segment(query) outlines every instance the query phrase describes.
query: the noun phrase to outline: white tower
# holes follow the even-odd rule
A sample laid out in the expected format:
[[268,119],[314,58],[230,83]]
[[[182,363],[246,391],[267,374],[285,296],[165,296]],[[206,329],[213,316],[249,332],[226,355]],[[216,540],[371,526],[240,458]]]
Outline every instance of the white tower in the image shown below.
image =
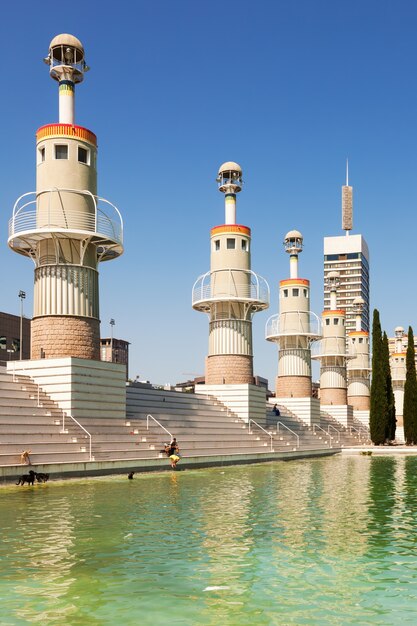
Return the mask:
[[395,328],[394,350],[390,355],[390,365],[393,389],[395,401],[395,406],[397,423],[397,427],[403,427],[403,414],[404,390],[406,375],[406,348],[408,341],[408,339],[403,327],[399,326]]
[[37,130],[37,146],[36,191],[26,193],[16,201],[9,225],[8,244],[14,251],[31,258],[35,266],[34,311],[32,326],[31,358],[79,357],[100,360],[98,262],[115,258],[123,252],[122,218],[117,208],[107,201],[97,196],[97,139],[94,133],[85,128],[75,125],[74,114],[75,84],[82,82],[87,68],[84,58],[84,47],[78,39],[68,34],[60,34],[52,40],[45,62],[49,65],[51,77],[59,83],[59,122],[43,126]]
[[338,272],[334,271],[329,273],[327,277],[327,287],[330,293],[330,309],[322,312],[322,340],[316,344],[314,358],[320,360],[320,405],[347,405],[346,341],[345,320],[345,311],[337,308],[337,293],[340,283],[340,277]]
[[279,302],[280,313],[269,318],[266,325],[266,339],[279,344],[278,373],[276,381],[276,398],[310,398],[312,394],[311,381],[311,342],[320,338],[320,322],[317,316],[310,312],[310,284],[309,280],[298,277],[298,256],[303,250],[303,238],[300,232],[292,229],[284,238],[284,249],[290,256],[290,278],[280,281]]
[[370,405],[370,376],[369,333],[361,329],[362,315],[364,301],[362,297],[357,297],[353,302],[353,310],[356,315],[356,329],[348,333],[348,349],[350,358],[347,365],[348,383],[348,404],[353,406],[354,411],[369,411]]
[[251,233],[250,228],[236,223],[236,194],[240,192],[242,187],[242,170],[237,163],[227,162],[220,167],[217,179],[219,191],[225,194],[225,224],[211,228],[211,270],[198,278],[193,287],[192,304],[194,309],[209,314],[209,351],[206,363],[206,385],[239,384],[253,384],[252,318],[254,313],[267,308],[269,304],[269,288],[267,282],[251,270]]

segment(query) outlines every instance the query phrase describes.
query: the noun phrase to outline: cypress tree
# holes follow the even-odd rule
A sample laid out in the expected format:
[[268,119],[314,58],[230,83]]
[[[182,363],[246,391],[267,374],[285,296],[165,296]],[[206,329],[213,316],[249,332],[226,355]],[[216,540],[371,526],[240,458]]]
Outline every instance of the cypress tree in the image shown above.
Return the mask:
[[396,424],[395,397],[394,396],[390,366],[389,345],[387,334],[384,331],[383,336],[383,357],[386,382],[387,404],[387,418],[386,439],[392,442],[395,438]]
[[373,314],[372,339],[372,375],[370,401],[370,434],[372,442],[376,445],[380,445],[385,443],[387,430],[387,418],[388,410],[385,369],[383,363],[383,349],[382,334],[379,313],[375,308]]
[[417,382],[415,360],[414,335],[410,325],[408,333],[408,343],[406,355],[406,377],[404,391],[404,396],[403,415],[405,440],[407,445],[413,445],[417,444]]

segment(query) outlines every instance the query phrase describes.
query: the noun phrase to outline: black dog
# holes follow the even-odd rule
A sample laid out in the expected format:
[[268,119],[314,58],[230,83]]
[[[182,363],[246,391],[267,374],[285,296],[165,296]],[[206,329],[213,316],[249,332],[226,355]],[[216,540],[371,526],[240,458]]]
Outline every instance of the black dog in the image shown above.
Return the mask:
[[132,480],[135,473],[136,472],[130,472],[128,475],[128,479]]
[[17,485],[24,485],[27,481],[28,485],[34,485],[36,474],[33,470],[30,470],[28,474],[23,474],[25,475],[20,476],[18,483],[15,484]]
[[49,479],[49,474],[45,473],[36,473],[36,478],[38,482],[42,482],[44,483],[48,481]]

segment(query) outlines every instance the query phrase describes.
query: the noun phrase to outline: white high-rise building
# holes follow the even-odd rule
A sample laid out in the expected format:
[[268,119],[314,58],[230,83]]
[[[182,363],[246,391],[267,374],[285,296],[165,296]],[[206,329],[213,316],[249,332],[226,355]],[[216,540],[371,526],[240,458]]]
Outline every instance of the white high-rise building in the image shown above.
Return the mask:
[[351,235],[350,231],[353,226],[353,188],[349,186],[347,177],[346,184],[342,188],[342,227],[345,231],[345,235],[324,238],[324,310],[330,310],[330,295],[327,279],[329,272],[338,271],[340,278],[340,285],[338,291],[338,306],[346,312],[346,333],[356,330],[356,314],[354,308],[354,302],[358,297],[363,299],[363,305],[361,323],[361,330],[369,332],[370,324],[369,261],[369,253],[368,246],[363,236],[359,234]]

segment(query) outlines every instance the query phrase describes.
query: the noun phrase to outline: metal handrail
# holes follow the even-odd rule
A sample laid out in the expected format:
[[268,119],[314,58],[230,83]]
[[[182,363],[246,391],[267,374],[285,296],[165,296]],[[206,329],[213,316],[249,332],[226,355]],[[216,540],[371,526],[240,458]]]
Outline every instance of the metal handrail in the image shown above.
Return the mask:
[[329,441],[328,444],[329,448],[332,447],[331,442],[331,437],[329,433],[328,433],[321,427],[316,424],[313,424],[313,433],[316,434],[315,431],[316,427],[317,428],[322,431],[325,435],[329,437]]
[[[120,212],[115,205],[104,198],[94,195],[88,190],[83,190],[68,188],[52,188],[34,192],[28,192],[19,197],[15,203],[12,216],[9,221],[9,239],[16,236],[20,233],[55,228],[54,220],[58,217],[65,220],[70,217],[71,221],[70,229],[79,230],[106,235],[116,242],[121,244],[123,240],[123,220]],[[68,194],[76,194],[90,198],[94,209],[94,214],[72,209],[70,216],[66,214],[62,199],[61,192]],[[37,209],[38,198],[49,193],[47,212],[47,223],[40,226],[37,223],[38,216]],[[112,219],[98,203],[108,205],[116,219]],[[60,202],[56,207],[51,207],[52,194],[57,194]],[[28,196],[35,198],[25,201]],[[59,228],[68,229],[68,225]],[[25,202],[20,204],[23,198]]]
[[297,439],[297,449],[299,449],[300,445],[300,440],[299,435],[283,423],[281,422],[277,422],[277,434],[279,431],[279,427],[282,426],[285,428],[294,435]]
[[146,420],[147,418],[147,430],[149,430],[149,417],[167,433],[170,435],[170,436],[172,440],[173,436],[159,421],[155,419],[152,415],[148,414]]
[[298,335],[304,337],[310,337],[316,340],[322,336],[322,327],[320,318],[315,313],[297,310],[293,310],[273,315],[267,321],[265,327],[265,337],[268,338],[290,336]]
[[340,443],[340,431],[333,426],[334,425],[329,424],[328,427],[328,431],[329,437],[331,437],[330,432],[330,428],[332,428],[337,433],[338,437],[337,443]]
[[248,434],[253,434],[252,430],[251,429],[251,423],[255,424],[261,430],[270,437],[270,441],[271,453],[273,450],[273,435],[269,432],[267,431],[260,425],[254,420],[250,418],[248,422]]
[[[356,431],[357,432],[359,437],[359,441],[361,441],[361,432],[365,429],[360,428],[358,429],[352,426],[350,426],[349,429],[350,434],[352,434],[352,430]],[[367,434],[365,430],[365,436]],[[368,438],[370,437],[366,437],[364,438]]]
[[[229,298],[239,300],[249,300],[269,304],[270,296],[269,285],[265,279],[251,270],[239,268],[224,268],[226,269],[213,270],[199,276],[195,282],[192,289],[192,302],[193,306],[202,301]],[[216,286],[216,276],[225,276],[225,284]]]
[[89,460],[91,461],[93,460],[92,455],[92,437],[90,433],[70,414],[66,413],[62,410],[63,419],[62,424],[62,428],[61,432],[62,434],[66,432],[65,427],[65,417],[68,417],[73,420],[73,422],[77,425],[88,435],[89,439]]

